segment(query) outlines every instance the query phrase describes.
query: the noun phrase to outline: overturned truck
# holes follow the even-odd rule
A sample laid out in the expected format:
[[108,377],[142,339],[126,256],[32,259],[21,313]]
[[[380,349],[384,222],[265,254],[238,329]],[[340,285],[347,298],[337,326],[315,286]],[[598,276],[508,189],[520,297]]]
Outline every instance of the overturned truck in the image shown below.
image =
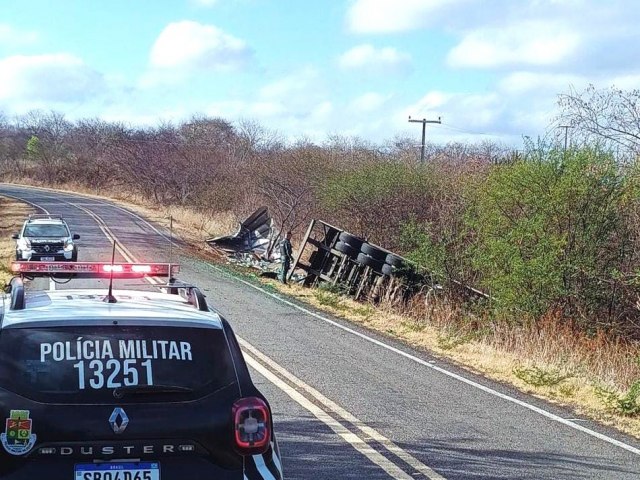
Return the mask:
[[406,259],[366,240],[320,220],[312,220],[294,259],[290,275],[297,269],[304,270],[303,285],[312,287],[324,282],[332,284],[344,293],[358,298],[366,298],[372,301],[388,300],[401,302],[423,288],[439,288],[429,272],[420,272]]

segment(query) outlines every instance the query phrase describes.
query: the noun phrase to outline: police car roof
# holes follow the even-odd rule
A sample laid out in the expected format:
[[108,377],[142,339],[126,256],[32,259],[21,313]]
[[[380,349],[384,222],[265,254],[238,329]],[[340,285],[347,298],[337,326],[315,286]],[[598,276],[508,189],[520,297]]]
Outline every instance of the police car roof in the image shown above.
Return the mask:
[[5,299],[4,312],[1,329],[77,325],[113,325],[177,326],[222,329],[222,323],[218,313],[201,311],[195,308],[178,295],[136,290],[114,290],[113,294],[116,298],[117,303],[109,303],[102,301],[107,293],[106,289],[70,289],[53,291],[33,291],[26,294],[26,308],[21,310],[9,310],[8,305],[8,298]]
[[67,223],[62,219],[58,218],[37,218],[35,219],[30,219],[26,220],[26,223],[31,224],[63,224]]

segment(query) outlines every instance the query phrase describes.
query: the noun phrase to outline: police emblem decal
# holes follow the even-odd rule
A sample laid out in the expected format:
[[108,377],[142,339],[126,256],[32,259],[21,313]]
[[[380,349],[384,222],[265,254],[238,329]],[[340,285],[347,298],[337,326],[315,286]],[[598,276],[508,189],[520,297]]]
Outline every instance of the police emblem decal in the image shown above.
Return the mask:
[[36,435],[32,433],[32,420],[29,418],[30,414],[29,410],[10,410],[10,416],[6,420],[4,433],[0,434],[0,440],[4,448],[9,454],[18,456],[27,454],[33,447],[36,441]]

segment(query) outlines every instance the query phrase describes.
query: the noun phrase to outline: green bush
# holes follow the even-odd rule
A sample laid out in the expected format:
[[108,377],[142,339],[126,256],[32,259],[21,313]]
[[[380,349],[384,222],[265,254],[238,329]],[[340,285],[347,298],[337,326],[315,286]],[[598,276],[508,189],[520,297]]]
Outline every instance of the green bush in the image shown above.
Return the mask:
[[640,379],[632,385],[626,393],[622,394],[619,393],[613,389],[606,387],[595,387],[595,393],[609,410],[620,415],[631,416],[635,416],[640,415]]
[[567,379],[572,377],[572,375],[563,373],[555,369],[545,369],[535,366],[531,367],[516,367],[513,371],[514,375],[521,380],[530,385],[538,387],[546,386],[550,387],[559,385]]
[[632,254],[630,233],[622,213],[632,197],[631,182],[610,155],[597,150],[583,149],[565,152],[551,150],[541,157],[530,157],[509,165],[497,166],[476,192],[471,207],[466,214],[466,223],[476,236],[471,249],[472,265],[482,276],[481,286],[488,289],[497,302],[497,309],[511,317],[538,316],[551,309],[560,307],[568,314],[586,321],[595,317],[612,322],[625,310],[624,293],[616,276],[628,266]]

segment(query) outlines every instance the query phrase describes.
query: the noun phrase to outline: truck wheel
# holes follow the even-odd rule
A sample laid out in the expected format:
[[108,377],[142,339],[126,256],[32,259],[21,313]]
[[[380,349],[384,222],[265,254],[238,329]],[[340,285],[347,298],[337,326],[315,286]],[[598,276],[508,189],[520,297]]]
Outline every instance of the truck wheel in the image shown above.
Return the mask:
[[381,270],[384,275],[388,275],[389,276],[393,275],[394,271],[394,267],[391,265],[385,263],[384,265],[383,263]]
[[375,271],[380,272],[384,263],[369,256],[363,253],[359,253],[357,257],[357,262],[363,265],[371,267]]
[[341,241],[338,241],[335,246],[335,249],[340,252],[350,257],[355,258],[358,254],[359,252],[360,251],[349,244]]
[[366,243],[361,246],[361,252],[378,261],[384,264],[388,252],[382,250],[377,247],[371,245]]
[[405,264],[405,262],[403,258],[397,255],[391,253],[386,256],[385,263],[397,268],[402,268]]
[[345,243],[349,245],[354,249],[359,250],[364,242],[364,240],[346,232],[341,232],[339,236],[339,241]]

